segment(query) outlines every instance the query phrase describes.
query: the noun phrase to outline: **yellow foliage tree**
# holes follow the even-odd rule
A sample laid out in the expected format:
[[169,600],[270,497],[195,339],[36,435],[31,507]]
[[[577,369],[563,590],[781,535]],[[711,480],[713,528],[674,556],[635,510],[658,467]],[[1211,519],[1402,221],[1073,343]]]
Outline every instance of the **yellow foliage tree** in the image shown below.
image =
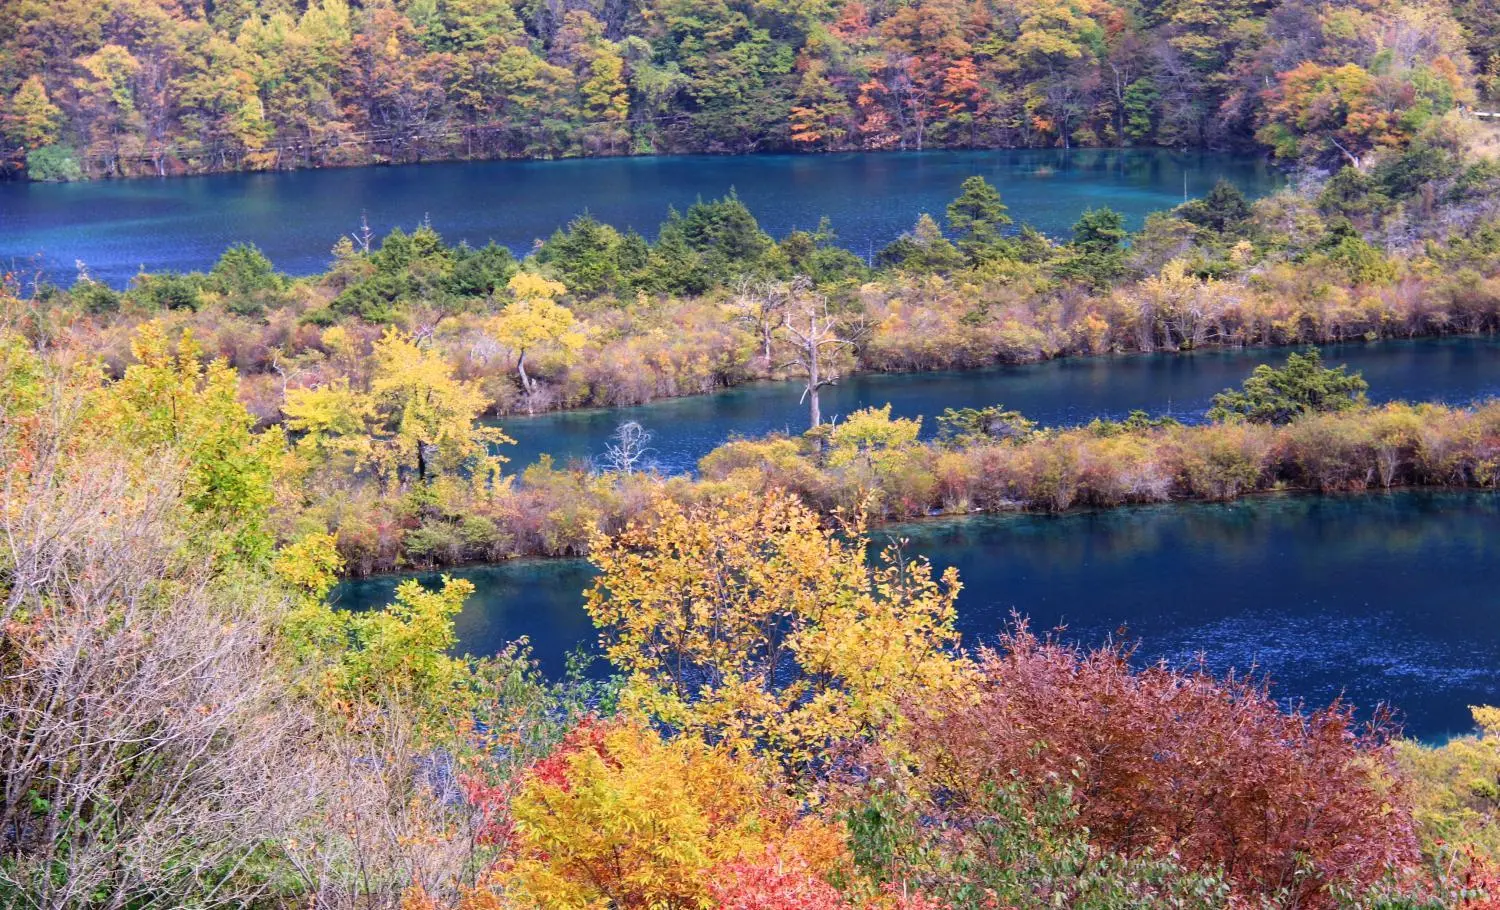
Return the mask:
[[759,496],[739,492],[718,503],[687,508],[663,503],[654,523],[594,541],[592,559],[601,571],[586,603],[610,658],[628,677],[622,704],[674,726],[739,745],[766,749],[794,769],[821,755],[830,742],[861,735],[898,720],[904,699],[923,690],[961,686],[972,671],[968,661],[955,653],[954,601],[960,586],[954,569],[937,581],[924,561],[904,561],[894,547],[885,551],[874,567],[867,562],[863,518],[840,532],[824,527],[810,510],[783,493]]
[[420,347],[411,336],[392,329],[373,345],[374,368],[370,396],[381,437],[376,440],[375,453],[387,477],[398,475],[403,467],[414,468],[418,480],[424,482],[437,471],[469,464],[476,478],[491,479],[504,459],[490,447],[514,442],[497,427],[486,427],[477,422],[489,402],[477,383],[455,378],[452,366],[439,353]]
[[524,391],[529,395],[535,391],[534,381],[525,370],[528,355],[545,346],[555,347],[566,357],[572,357],[585,341],[585,336],[571,310],[557,303],[556,299],[566,292],[565,285],[528,272],[518,272],[507,284],[514,298],[492,321],[491,329],[498,343],[516,352],[518,374]]
[[190,510],[204,519],[202,538],[217,557],[234,556],[259,561],[272,555],[268,519],[274,495],[272,479],[285,453],[285,440],[280,432],[253,434],[255,420],[239,400],[238,373],[220,358],[203,365],[203,350],[190,332],[184,332],[174,345],[155,322],[143,325],[131,344],[136,360],[118,382],[101,387],[95,401],[101,431],[139,451],[147,468],[156,457],[178,458],[186,463],[187,481],[182,495]]
[[288,430],[298,434],[297,451],[316,465],[352,472],[364,466],[373,454],[369,423],[375,418],[375,406],[370,396],[351,388],[347,378],[340,377],[324,387],[288,389],[282,408]]
[[769,785],[746,756],[710,746],[690,735],[665,742],[644,724],[628,722],[606,726],[590,722],[574,731],[556,754],[535,766],[510,805],[515,828],[507,893],[524,905],[556,910],[610,907],[621,910],[698,910],[712,905],[706,872],[721,863],[764,857],[769,846],[825,871],[845,859],[840,829],[813,818],[799,818],[793,803]]

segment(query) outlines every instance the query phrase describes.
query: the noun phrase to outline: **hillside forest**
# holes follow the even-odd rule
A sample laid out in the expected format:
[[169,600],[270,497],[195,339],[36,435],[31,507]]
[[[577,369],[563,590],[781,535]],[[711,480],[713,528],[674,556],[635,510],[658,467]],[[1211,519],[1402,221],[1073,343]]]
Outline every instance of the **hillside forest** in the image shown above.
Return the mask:
[[0,4],[0,152],[13,176],[66,179],[470,158],[587,156],[662,153],[1148,145],[1267,151],[1282,160],[1317,165],[1356,163],[1374,150],[1401,145],[1444,111],[1482,105],[1500,78],[1500,32],[1487,2],[1331,2],[1327,0],[909,0],[231,0],[3,0]]

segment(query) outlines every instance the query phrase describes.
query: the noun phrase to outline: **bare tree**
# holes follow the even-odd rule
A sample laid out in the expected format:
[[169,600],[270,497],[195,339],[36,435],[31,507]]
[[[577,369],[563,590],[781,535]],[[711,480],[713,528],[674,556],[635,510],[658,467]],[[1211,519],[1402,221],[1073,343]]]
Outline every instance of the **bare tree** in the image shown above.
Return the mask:
[[606,469],[616,473],[630,474],[640,470],[649,454],[654,451],[648,447],[653,435],[639,423],[632,420],[619,425],[606,447],[602,460]]
[[784,325],[788,309],[794,299],[812,291],[812,281],[804,276],[796,276],[790,281],[752,281],[746,278],[740,282],[730,303],[735,320],[749,326],[759,337],[764,358],[768,366],[772,363],[774,341],[778,330]]
[[[182,476],[173,457],[160,458],[144,479],[128,459],[96,449],[80,460],[73,445],[83,431],[75,408],[54,411],[63,421],[34,442],[25,470],[8,470],[0,510],[0,584],[8,615],[0,657],[0,903],[37,910],[245,906],[267,887],[266,877],[250,873],[250,864],[275,851],[318,800],[305,758],[312,718],[300,708],[280,667],[275,629],[279,611],[275,591],[218,579],[178,519]],[[0,418],[0,458],[12,469],[18,447]]]
[[462,794],[453,757],[433,749],[414,734],[410,716],[394,699],[367,714],[351,730],[331,736],[313,760],[325,785],[324,798],[307,820],[307,836],[297,838],[286,846],[285,856],[294,872],[306,904],[324,910],[399,910],[404,892],[415,887],[444,905],[456,904],[461,889],[477,884],[484,856],[480,836],[485,818]]
[[799,370],[804,378],[804,389],[800,401],[808,403],[810,424],[814,428],[821,425],[820,389],[835,384],[839,378],[835,366],[831,361],[836,352],[853,348],[864,333],[864,325],[846,325],[830,310],[826,296],[808,290],[796,296],[789,305],[783,329],[794,355],[782,368]]
[[367,212],[362,211],[358,232],[349,234],[351,241],[360,253],[367,255],[371,254],[374,235],[368,221]]

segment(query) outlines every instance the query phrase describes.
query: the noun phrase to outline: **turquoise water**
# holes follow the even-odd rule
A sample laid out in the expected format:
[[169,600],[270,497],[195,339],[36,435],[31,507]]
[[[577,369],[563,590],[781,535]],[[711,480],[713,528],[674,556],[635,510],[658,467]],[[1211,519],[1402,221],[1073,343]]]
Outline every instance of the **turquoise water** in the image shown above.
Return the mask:
[[[1216,392],[1239,384],[1256,364],[1285,361],[1287,350],[1260,348],[1245,350],[1209,350],[1194,353],[1077,358],[981,371],[916,374],[862,374],[823,390],[823,414],[834,418],[862,407],[891,404],[895,416],[927,418],[923,430],[929,437],[937,428],[933,418],[948,407],[984,406],[1002,403],[1046,425],[1080,424],[1097,416],[1120,418],[1135,409],[1199,420]],[[806,429],[806,408],[798,403],[800,389],[791,383],[764,383],[706,396],[670,400],[633,408],[566,412],[498,421],[518,443],[503,450],[516,469],[549,452],[558,462],[599,457],[619,423],[635,419],[653,433],[651,457],[665,473],[691,471],[699,458],[732,436],[759,436],[774,431]],[[1500,393],[1500,340],[1488,336],[1324,346],[1325,361],[1361,371],[1371,385],[1371,400],[1442,400],[1459,404]]]
[[[1233,503],[1142,507],[1059,516],[992,516],[924,523],[879,531],[877,537],[905,535],[907,553],[928,556],[938,569],[957,565],[965,585],[959,601],[959,624],[969,644],[991,640],[1017,610],[1041,629],[1065,626],[1062,636],[1088,645],[1123,636],[1139,643],[1139,659],[1187,663],[1201,654],[1212,670],[1249,669],[1272,676],[1276,696],[1321,705],[1342,694],[1365,713],[1379,702],[1394,705],[1411,735],[1432,740],[1469,729],[1467,704],[1500,703],[1500,598],[1495,567],[1500,564],[1500,496],[1408,492],[1341,497],[1265,497]],[[595,639],[581,602],[593,572],[583,560],[517,562],[453,572],[476,582],[477,594],[456,621],[462,648],[474,653],[493,653],[511,639],[527,634],[548,671],[558,671],[566,651]],[[393,576],[345,582],[334,594],[343,606],[366,607],[385,601],[395,585]]]
[[1133,228],[1148,214],[1204,193],[1222,176],[1256,196],[1280,186],[1280,176],[1257,158],[1159,150],[1002,150],[998,151],[846,154],[814,156],[662,157],[526,162],[457,163],[65,184],[0,183],[0,270],[13,266],[27,276],[40,264],[58,283],[71,284],[79,261],[96,277],[120,286],[139,270],[204,270],[233,242],[256,242],[282,271],[305,275],[326,269],[335,240],[357,229],[363,212],[377,233],[427,220],[448,239],[480,244],[492,239],[520,253],[585,209],[606,222],[652,234],[669,209],[736,191],[774,236],[815,225],[826,214],[846,247],[867,256],[911,226],[921,211],[940,216],[965,177],[981,173],[998,186],[1014,217],[1053,235],[1063,234],[1086,208],[1108,205],[1124,213]]

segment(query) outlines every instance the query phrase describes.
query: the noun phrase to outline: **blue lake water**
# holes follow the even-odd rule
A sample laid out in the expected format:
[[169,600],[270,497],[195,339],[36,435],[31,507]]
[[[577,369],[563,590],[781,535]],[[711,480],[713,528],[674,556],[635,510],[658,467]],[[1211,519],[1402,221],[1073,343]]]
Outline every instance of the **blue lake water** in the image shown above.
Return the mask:
[[[1017,610],[1042,630],[1065,624],[1064,638],[1094,645],[1119,634],[1139,643],[1139,659],[1185,664],[1202,655],[1212,670],[1252,669],[1271,675],[1277,697],[1320,705],[1342,695],[1364,710],[1384,701],[1399,710],[1409,736],[1435,740],[1470,729],[1467,705],[1500,703],[1500,499],[1492,494],[1404,492],[1340,497],[1260,497],[1232,503],[1140,507],[1060,516],[1008,515],[949,520],[879,530],[876,538],[905,535],[908,554],[928,556],[938,570],[957,565],[965,586],[959,601],[959,625],[970,645],[991,640]],[[529,636],[546,670],[560,671],[565,652],[596,639],[581,602],[593,572],[583,560],[524,561],[453,572],[475,582],[478,591],[456,622],[462,648],[476,654],[493,653],[519,635]],[[390,576],[345,582],[334,594],[342,606],[367,607],[389,599],[397,579]]]
[[0,266],[29,275],[38,264],[60,283],[71,284],[81,260],[93,276],[120,286],[140,270],[206,270],[231,243],[254,242],[285,272],[305,275],[326,269],[334,241],[358,228],[362,212],[380,235],[396,225],[410,229],[426,218],[449,240],[481,244],[492,239],[521,253],[584,210],[605,221],[652,235],[669,208],[736,191],[774,236],[815,225],[826,214],[846,247],[866,256],[907,230],[922,211],[939,217],[966,177],[981,173],[998,186],[1014,217],[1052,235],[1064,234],[1085,209],[1107,205],[1124,213],[1133,229],[1150,213],[1203,194],[1222,176],[1254,197],[1280,186],[1281,176],[1258,158],[1146,149],[1140,150],[1018,150],[719,157],[703,156],[455,163],[61,184],[0,183]]
[[[1046,425],[1071,425],[1099,417],[1120,418],[1136,408],[1189,421],[1199,420],[1216,392],[1239,384],[1256,364],[1284,362],[1287,349],[1258,348],[1242,350],[1208,350],[1192,353],[1075,358],[979,371],[914,374],[859,374],[823,391],[824,416],[845,415],[861,407],[891,405],[895,416],[926,418],[923,429],[929,437],[938,429],[933,418],[945,409],[1005,404]],[[497,421],[518,443],[502,450],[516,469],[549,452],[559,463],[598,457],[621,421],[636,420],[653,433],[651,457],[665,473],[691,471],[699,458],[734,435],[754,437],[775,431],[805,431],[807,415],[795,383],[760,383],[712,395],[668,400],[631,408],[565,412]],[[1464,337],[1324,346],[1324,361],[1363,372],[1373,401],[1405,400],[1461,403],[1500,394],[1500,340],[1490,337]]]

